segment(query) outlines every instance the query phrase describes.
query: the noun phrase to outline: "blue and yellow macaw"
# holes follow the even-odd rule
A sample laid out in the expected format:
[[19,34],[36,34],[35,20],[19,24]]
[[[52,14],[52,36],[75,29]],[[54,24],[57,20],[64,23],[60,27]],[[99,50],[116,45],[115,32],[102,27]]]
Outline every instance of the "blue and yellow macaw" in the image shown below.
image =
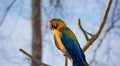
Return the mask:
[[72,57],[73,62],[73,66],[89,66],[87,62],[86,61],[85,57],[81,49],[77,39],[76,38],[76,37],[72,31],[67,27],[63,20],[56,18],[51,18],[48,22],[48,27],[53,31],[54,35],[54,37],[55,43],[58,49],[61,50],[65,55],[66,53],[66,55],[70,60]]

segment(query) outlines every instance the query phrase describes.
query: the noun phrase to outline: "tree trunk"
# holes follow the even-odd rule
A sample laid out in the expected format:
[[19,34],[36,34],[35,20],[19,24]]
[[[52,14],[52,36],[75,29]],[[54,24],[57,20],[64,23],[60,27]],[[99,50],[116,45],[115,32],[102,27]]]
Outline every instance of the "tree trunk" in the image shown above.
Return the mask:
[[[41,19],[40,15],[41,17],[41,12],[40,8],[41,0],[32,0],[32,55],[38,59],[41,60],[42,52],[42,42],[41,29]],[[40,65],[32,61],[31,66],[40,66]]]

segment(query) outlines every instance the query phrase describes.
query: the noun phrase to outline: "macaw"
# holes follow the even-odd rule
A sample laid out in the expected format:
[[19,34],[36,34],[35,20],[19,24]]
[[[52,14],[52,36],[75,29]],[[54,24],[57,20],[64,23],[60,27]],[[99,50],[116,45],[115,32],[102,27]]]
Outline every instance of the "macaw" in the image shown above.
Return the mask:
[[56,43],[57,48],[67,55],[70,60],[72,57],[73,65],[74,66],[89,66],[87,62],[86,61],[85,56],[81,49],[77,39],[73,32],[70,30],[64,22],[64,21],[58,18],[51,18],[48,22],[48,27],[53,31],[54,35],[55,45]]

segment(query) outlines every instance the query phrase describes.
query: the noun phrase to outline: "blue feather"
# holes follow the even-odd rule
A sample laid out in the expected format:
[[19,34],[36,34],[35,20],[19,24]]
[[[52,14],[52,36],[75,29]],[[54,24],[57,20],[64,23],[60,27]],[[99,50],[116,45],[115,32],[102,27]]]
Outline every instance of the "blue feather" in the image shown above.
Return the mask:
[[72,58],[73,60],[73,66],[84,66],[85,57],[81,49],[77,39],[76,38],[73,32],[68,28],[63,28],[59,31],[61,32],[60,35],[61,40],[66,49]]

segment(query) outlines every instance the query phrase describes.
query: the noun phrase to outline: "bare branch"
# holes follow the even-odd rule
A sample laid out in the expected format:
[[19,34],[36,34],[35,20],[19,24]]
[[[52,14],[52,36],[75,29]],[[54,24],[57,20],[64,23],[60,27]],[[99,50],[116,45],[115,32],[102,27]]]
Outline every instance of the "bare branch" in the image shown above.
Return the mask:
[[86,43],[83,47],[82,49],[84,53],[90,46],[91,46],[93,42],[97,39],[101,32],[106,22],[107,17],[109,12],[112,1],[113,0],[108,0],[108,2],[105,9],[103,17],[101,21],[101,23],[98,29],[94,35],[93,35],[89,41],[86,41]]
[[106,31],[101,39],[100,39],[98,44],[95,48],[93,52],[95,52],[93,54],[93,58],[90,62],[90,64],[91,66],[94,61],[95,61],[96,57],[96,54],[98,50],[102,44],[104,40],[109,32]]
[[64,63],[65,61],[65,66],[68,66],[68,60],[67,56],[65,56],[65,60]]
[[20,51],[26,55],[32,60],[37,63],[44,66],[51,66],[42,62],[36,58],[32,56],[22,49],[19,49]]
[[114,20],[116,15],[115,16],[115,11],[118,9],[116,9],[118,4],[118,0],[115,1],[115,7],[114,5],[113,11],[111,16],[112,16],[110,20],[111,20],[111,25],[106,29],[104,34],[103,35],[103,36],[100,40],[93,52],[94,52],[93,57],[93,58],[90,63],[91,66],[93,62],[94,62],[96,58],[96,53],[101,46],[108,33],[110,33],[110,31],[116,27],[115,22],[116,24],[116,20]]
[[3,16],[0,22],[0,26],[1,26],[3,22],[6,17],[8,12],[13,5],[16,1],[17,0],[13,0],[11,4],[7,7]]
[[86,41],[90,40],[89,39],[86,32],[83,28],[81,24],[81,22],[79,18],[78,21],[78,25],[81,30],[83,33],[85,37]]

